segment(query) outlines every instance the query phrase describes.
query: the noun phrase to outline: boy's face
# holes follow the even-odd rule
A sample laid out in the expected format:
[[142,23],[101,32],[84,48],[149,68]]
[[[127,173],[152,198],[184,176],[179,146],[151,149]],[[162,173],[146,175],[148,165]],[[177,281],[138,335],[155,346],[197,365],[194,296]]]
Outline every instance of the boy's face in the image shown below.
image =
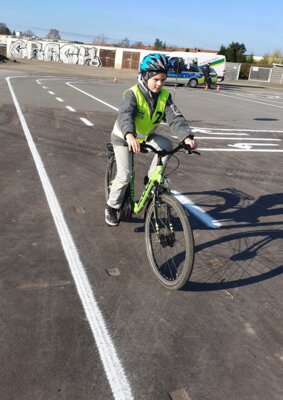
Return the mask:
[[149,90],[153,92],[154,93],[159,93],[161,89],[164,85],[166,78],[167,77],[165,73],[160,73],[156,75],[149,79],[147,83]]

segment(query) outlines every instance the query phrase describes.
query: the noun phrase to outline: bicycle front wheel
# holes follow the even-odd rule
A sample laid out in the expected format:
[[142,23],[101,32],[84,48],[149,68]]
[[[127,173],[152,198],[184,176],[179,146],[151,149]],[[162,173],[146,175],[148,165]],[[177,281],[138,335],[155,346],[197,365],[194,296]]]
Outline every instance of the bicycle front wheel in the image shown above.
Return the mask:
[[159,197],[158,204],[152,201],[148,209],[145,222],[145,237],[147,254],[150,264],[155,276],[163,286],[169,289],[179,289],[185,285],[191,274],[194,262],[194,240],[192,230],[187,215],[178,200],[168,194],[164,194]]

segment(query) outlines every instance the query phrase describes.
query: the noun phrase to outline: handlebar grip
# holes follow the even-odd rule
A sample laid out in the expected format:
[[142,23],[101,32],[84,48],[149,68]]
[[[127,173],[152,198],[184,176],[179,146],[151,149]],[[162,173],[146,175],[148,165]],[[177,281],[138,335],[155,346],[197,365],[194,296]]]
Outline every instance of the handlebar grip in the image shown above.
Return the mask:
[[185,144],[185,147],[186,153],[190,155],[193,154],[201,155],[201,154],[200,152],[196,150],[192,150],[192,147],[191,149],[190,145]]
[[190,145],[183,143],[183,147],[185,150],[187,154],[192,154],[192,150]]

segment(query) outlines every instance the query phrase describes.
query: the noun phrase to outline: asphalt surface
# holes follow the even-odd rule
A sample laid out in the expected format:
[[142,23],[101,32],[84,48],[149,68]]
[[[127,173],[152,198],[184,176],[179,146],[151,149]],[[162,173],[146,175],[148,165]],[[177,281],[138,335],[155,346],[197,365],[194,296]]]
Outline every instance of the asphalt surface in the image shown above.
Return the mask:
[[[135,73],[106,69],[26,62],[0,65],[1,210],[0,351],[0,374],[1,400],[106,399],[169,400],[283,400],[283,304],[282,295],[283,156],[283,90],[257,85],[221,85],[220,90],[170,88],[177,104],[195,131],[202,156],[179,155],[180,166],[171,176],[172,188],[184,194],[192,203],[189,212],[196,243],[196,261],[191,279],[183,290],[171,292],[161,287],[153,275],[147,262],[144,243],[144,225],[142,215],[116,228],[108,228],[104,221],[104,172],[106,165],[106,147],[123,91],[134,83]],[[151,155],[137,155],[136,160],[137,182],[141,182],[150,161]],[[161,126],[164,135],[171,135],[167,126]],[[172,159],[172,170],[177,163]]]

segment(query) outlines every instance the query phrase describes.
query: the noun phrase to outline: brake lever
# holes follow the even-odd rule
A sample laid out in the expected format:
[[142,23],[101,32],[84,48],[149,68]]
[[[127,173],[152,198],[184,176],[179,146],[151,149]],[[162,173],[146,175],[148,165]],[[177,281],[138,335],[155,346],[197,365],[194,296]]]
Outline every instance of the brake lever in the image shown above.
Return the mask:
[[149,151],[143,144],[142,142],[140,145],[140,152],[143,153],[148,153]]
[[192,154],[196,154],[200,156],[201,154],[200,152],[196,150],[193,150],[190,148],[191,147],[187,145],[187,146],[186,150],[185,150],[187,154],[191,155]]

